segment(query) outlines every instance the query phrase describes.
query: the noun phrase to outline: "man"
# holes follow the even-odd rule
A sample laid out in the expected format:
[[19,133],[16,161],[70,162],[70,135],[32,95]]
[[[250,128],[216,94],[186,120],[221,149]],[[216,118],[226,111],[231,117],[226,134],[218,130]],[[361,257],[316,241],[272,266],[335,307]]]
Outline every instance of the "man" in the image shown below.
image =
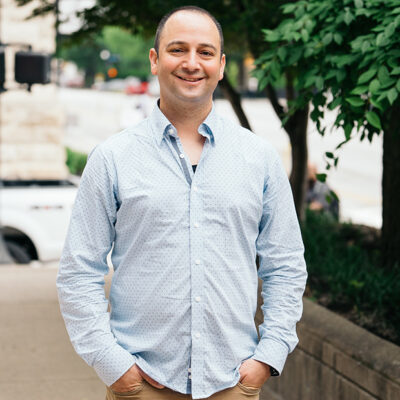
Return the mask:
[[[78,354],[93,367],[107,386],[107,399],[204,399],[223,400],[258,399],[261,387],[273,371],[277,374],[281,372],[287,356],[297,343],[295,326],[301,315],[306,274],[301,237],[288,181],[277,154],[268,143],[232,122],[217,116],[213,107],[212,94],[224,71],[223,37],[219,24],[207,11],[194,7],[183,7],[164,17],[158,28],[154,48],[150,50],[151,73],[159,77],[160,99],[151,116],[138,125],[110,138],[91,153],[80,184],[57,280],[61,308],[71,340]],[[263,280],[264,322],[260,327],[260,341],[254,322],[257,300],[257,253],[260,261],[258,276]],[[109,298],[111,313],[107,312],[108,303],[104,293],[104,276],[108,271],[106,257],[111,249],[114,271]]]

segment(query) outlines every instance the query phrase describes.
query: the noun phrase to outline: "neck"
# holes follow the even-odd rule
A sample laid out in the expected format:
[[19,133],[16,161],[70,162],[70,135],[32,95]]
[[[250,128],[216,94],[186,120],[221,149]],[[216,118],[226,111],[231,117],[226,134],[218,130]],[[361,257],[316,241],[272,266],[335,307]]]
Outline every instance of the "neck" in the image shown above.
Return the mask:
[[160,103],[160,109],[163,113],[178,131],[190,132],[191,131],[197,133],[199,125],[206,119],[212,108],[212,99],[205,104],[193,103],[177,104],[179,103],[165,102],[161,96]]

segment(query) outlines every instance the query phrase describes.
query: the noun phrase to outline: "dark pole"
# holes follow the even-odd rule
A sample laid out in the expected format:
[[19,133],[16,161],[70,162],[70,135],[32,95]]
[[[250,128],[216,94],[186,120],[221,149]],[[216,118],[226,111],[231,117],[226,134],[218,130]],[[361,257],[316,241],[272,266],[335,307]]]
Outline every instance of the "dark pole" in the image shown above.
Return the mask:
[[[13,263],[13,261],[7,249],[5,242],[3,238],[3,231],[2,222],[0,218],[0,264],[8,264]],[[1,124],[2,116],[1,99],[1,95],[3,91],[4,91],[2,86],[0,89],[0,158],[1,156]],[[1,32],[2,24],[1,26],[2,18],[2,7],[1,0],[0,1],[0,47],[1,45],[1,36],[2,38]],[[1,170],[0,173],[0,190],[2,190],[2,181]],[[0,159],[0,167],[1,165],[1,157]],[[0,207],[2,207],[2,205],[0,201]],[[1,196],[0,199],[1,200]]]

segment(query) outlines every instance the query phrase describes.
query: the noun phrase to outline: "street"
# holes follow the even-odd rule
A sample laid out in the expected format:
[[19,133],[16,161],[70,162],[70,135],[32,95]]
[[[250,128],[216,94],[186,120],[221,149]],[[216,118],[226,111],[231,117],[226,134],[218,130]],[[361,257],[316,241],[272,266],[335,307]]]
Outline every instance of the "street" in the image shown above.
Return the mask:
[[[91,90],[59,88],[59,99],[66,113],[65,144],[73,149],[87,153],[95,146],[111,135],[130,125],[134,125],[150,112],[155,102],[155,98],[136,96],[127,96],[121,93],[103,92]],[[341,200],[341,220],[364,224],[380,228],[382,219],[381,214],[382,137],[376,137],[371,144],[366,139],[361,143],[357,137],[340,150],[338,168],[329,172],[328,183]],[[290,171],[290,146],[288,137],[268,100],[264,99],[243,99],[243,107],[255,134],[270,141],[278,150],[288,172]],[[344,133],[328,131],[325,137],[319,135],[310,119],[308,137],[309,159],[319,167],[319,172],[323,172],[325,164],[323,156],[326,151],[332,151],[344,138]],[[237,120],[229,101],[217,99],[215,103],[217,112],[226,117]],[[336,115],[330,111],[325,120],[325,126],[331,126]]]

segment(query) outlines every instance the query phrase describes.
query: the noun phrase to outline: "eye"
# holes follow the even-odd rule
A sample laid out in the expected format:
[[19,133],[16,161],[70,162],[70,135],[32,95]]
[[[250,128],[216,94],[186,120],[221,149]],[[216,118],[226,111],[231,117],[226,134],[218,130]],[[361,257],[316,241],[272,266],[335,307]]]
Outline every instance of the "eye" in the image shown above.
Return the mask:
[[205,56],[213,56],[213,53],[209,51],[205,50],[201,51],[201,54]]
[[184,51],[180,48],[174,48],[169,51],[172,53],[180,53]]

